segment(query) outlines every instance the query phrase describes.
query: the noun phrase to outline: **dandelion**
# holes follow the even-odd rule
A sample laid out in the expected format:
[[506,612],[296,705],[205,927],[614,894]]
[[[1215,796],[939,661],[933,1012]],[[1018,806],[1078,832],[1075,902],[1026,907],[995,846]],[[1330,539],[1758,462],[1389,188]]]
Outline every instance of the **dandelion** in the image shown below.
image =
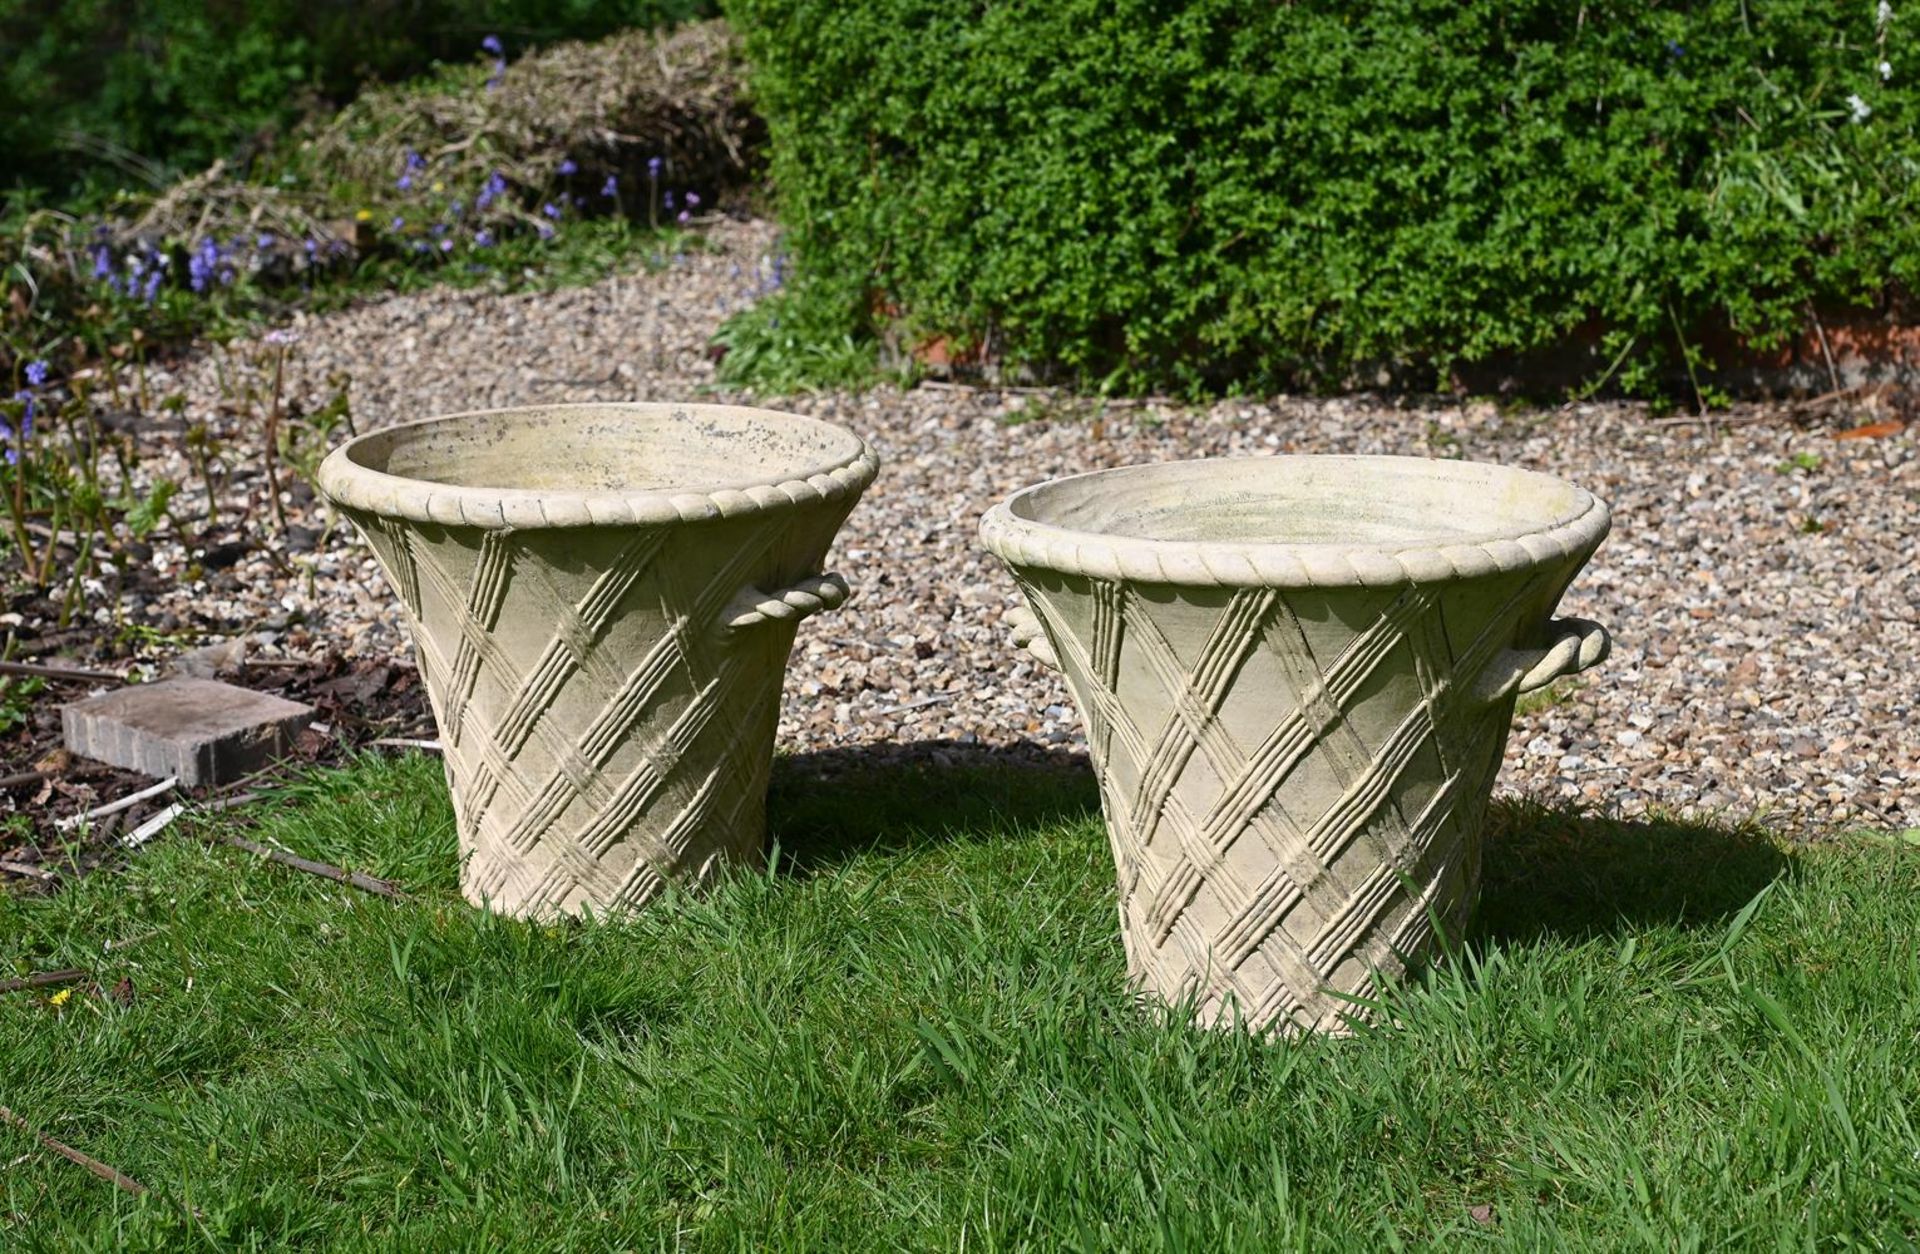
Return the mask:
[[49,1000],[50,1004],[55,1007],[63,1007],[71,998],[73,990],[69,986],[52,995]]
[[617,177],[609,174],[601,190],[601,195],[605,198],[611,199],[618,196],[618,184]]
[[557,168],[556,173],[561,176],[570,176],[577,173],[579,168],[576,162],[569,158],[563,160]]
[[38,387],[44,385],[49,373],[49,364],[44,360],[33,360],[26,365],[24,372],[27,383],[31,386]]
[[1847,103],[1852,115],[1851,120],[1856,124],[1864,122],[1871,116],[1872,108],[1857,94],[1851,94],[1847,99]]
[[371,209],[363,208],[357,211],[355,215],[356,221],[363,222],[370,222],[373,218],[373,213]]

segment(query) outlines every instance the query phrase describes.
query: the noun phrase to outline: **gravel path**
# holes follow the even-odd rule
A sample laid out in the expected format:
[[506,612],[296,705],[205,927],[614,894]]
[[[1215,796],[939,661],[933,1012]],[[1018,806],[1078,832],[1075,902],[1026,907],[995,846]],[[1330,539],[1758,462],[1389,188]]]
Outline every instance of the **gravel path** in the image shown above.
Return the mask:
[[[1738,413],[1731,428],[1661,423],[1640,406],[1587,404],[1513,414],[1490,405],[1296,398],[1195,408],[1147,403],[1100,410],[1093,401],[927,386],[797,398],[785,406],[842,422],[866,435],[886,464],[842,536],[835,560],[859,591],[852,605],[801,629],[779,739],[791,751],[942,743],[1077,747],[1079,727],[1061,682],[1017,657],[999,623],[1013,586],[973,538],[980,511],[1017,488],[1047,477],[1126,463],[1232,453],[1389,452],[1503,461],[1566,476],[1610,501],[1615,531],[1564,601],[1561,611],[1601,619],[1616,636],[1615,656],[1548,706],[1522,711],[1510,742],[1502,785],[1548,798],[1575,799],[1620,811],[1760,812],[1787,831],[1920,826],[1920,739],[1907,728],[1920,686],[1912,660],[1920,640],[1920,473],[1911,436],[1837,441],[1829,425],[1797,426],[1784,411]],[[347,371],[359,429],[440,412],[545,401],[685,399],[711,384],[708,335],[764,281],[775,236],[764,223],[718,223],[709,250],[670,259],[663,270],[558,293],[503,296],[441,290],[299,321],[288,392],[311,407],[324,400],[328,375]],[[319,535],[319,507],[301,504],[283,568],[256,551],[225,566],[161,544],[151,559],[173,589],[130,608],[138,620],[197,639],[254,628],[267,654],[346,642],[351,653],[385,654],[406,649],[394,600],[357,540]],[[150,386],[187,394],[189,415],[217,413],[249,353],[244,346],[189,359]],[[242,466],[235,491],[258,492],[257,467]],[[258,445],[243,419],[227,418],[239,446]],[[1866,419],[1851,412],[1824,420],[1843,427]]]

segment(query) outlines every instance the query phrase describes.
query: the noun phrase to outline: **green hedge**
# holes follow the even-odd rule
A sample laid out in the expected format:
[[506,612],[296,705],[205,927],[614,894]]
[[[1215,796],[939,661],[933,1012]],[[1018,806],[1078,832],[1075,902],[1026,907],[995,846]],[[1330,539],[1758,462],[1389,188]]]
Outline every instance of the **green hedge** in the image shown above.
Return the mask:
[[658,27],[712,13],[713,0],[0,0],[0,196],[21,185],[63,191],[94,178],[123,178],[145,160],[169,174],[199,168],[214,158],[240,154],[314,105],[344,103],[367,81],[405,77],[439,60],[473,60],[488,34],[500,38],[508,55],[561,38],[595,38],[625,27]]
[[1374,4],[1209,0],[722,0],[747,42],[756,102],[771,126],[773,178],[805,285],[794,298],[829,305],[847,327],[960,336],[1008,362],[1068,368],[1084,381],[1191,388],[1330,380],[1392,361],[1432,372],[1580,342],[1587,372],[1643,388],[1674,366],[1681,347],[1719,329],[1766,344],[1805,321],[1807,305],[1872,302],[1912,288],[1920,264],[1919,5],[1882,16],[1872,0],[1726,0],[1681,6],[1599,0],[1383,0]]

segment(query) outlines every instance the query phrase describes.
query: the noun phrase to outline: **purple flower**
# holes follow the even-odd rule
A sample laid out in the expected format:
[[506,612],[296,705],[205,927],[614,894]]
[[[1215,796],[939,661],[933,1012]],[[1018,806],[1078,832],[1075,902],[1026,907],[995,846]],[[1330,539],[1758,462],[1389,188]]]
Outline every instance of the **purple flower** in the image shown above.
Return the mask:
[[686,210],[682,210],[677,216],[677,222],[683,225],[687,224],[690,220],[691,214]]
[[548,218],[556,221],[561,218],[563,212],[560,207],[550,202],[542,204],[541,212]]
[[476,247],[486,248],[494,245],[495,239],[490,231],[483,229],[476,232],[473,238],[473,242]]
[[508,186],[502,175],[496,171],[490,175],[476,199],[475,204],[476,209],[484,210],[497,198],[506,192]]
[[688,191],[685,195],[685,203],[691,208],[699,207],[701,200],[698,194],[692,191]]
[[553,238],[555,234],[554,228],[547,222],[536,223],[536,230],[540,239],[544,240],[548,240]]
[[163,276],[159,269],[155,269],[149,275],[144,286],[143,297],[147,304],[152,304],[156,300]]
[[263,233],[258,236],[256,243],[257,249],[263,251],[273,247],[276,238],[270,233]]
[[497,35],[490,34],[482,40],[480,45],[483,50],[496,57],[503,56],[503,46]]
[[485,85],[488,91],[494,91],[503,80],[507,63],[503,57],[494,63],[494,72],[487,81]]
[[409,171],[415,171],[426,168],[427,161],[417,152],[413,150],[408,150],[405,155],[405,168]]
[[563,160],[557,168],[557,174],[561,176],[570,176],[578,172],[578,166],[576,162],[569,158]]
[[27,383],[33,387],[38,387],[44,384],[48,376],[49,370],[48,363],[44,360],[34,360],[26,365],[24,372]]
[[602,196],[609,199],[617,197],[618,193],[617,176],[609,175],[606,180],[601,191]]
[[657,179],[660,174],[662,166],[662,159],[656,156],[649,159],[648,164],[648,169],[649,177]]
[[405,225],[405,217],[397,216],[392,219],[390,226],[391,231],[399,231],[403,229]]
[[446,223],[434,223],[430,229],[430,234],[437,238],[445,234],[449,228]]
[[670,190],[664,193],[663,199],[664,207],[671,212],[675,207],[675,194]]
[[310,264],[316,260],[318,251],[318,243],[314,238],[309,237],[304,240],[303,245],[304,250]]
[[439,247],[442,252],[451,252],[454,247],[454,242],[450,239],[444,238],[440,240]]
[[100,244],[93,249],[93,274],[96,279],[105,278],[112,273],[112,257],[108,245]]
[[396,181],[396,188],[403,191],[410,190],[413,185],[413,179],[411,173],[404,173]]
[[456,199],[449,206],[449,216],[457,218],[462,215],[464,208],[464,202],[460,200]]
[[299,342],[299,334],[289,329],[281,328],[268,332],[263,339],[267,344],[279,346],[287,346]]

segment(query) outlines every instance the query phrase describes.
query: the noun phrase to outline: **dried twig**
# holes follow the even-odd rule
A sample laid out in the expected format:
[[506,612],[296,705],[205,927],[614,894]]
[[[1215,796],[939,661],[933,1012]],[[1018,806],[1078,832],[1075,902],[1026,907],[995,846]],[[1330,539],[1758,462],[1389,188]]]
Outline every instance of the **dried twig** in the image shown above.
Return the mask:
[[126,682],[127,676],[121,673],[93,669],[60,667],[9,661],[2,661],[0,665],[0,674],[5,674],[80,682],[101,681]]
[[953,699],[953,694],[940,694],[890,706],[874,709],[870,713],[873,717],[896,714],[945,702]]
[[368,742],[369,746],[415,750],[432,753],[441,753],[443,749],[442,743],[436,739],[384,738],[378,738]]
[[402,894],[393,882],[271,848],[237,836],[230,835],[223,838],[224,843],[300,871],[392,899],[398,899]]
[[28,771],[0,776],[0,790],[9,789],[39,783],[58,773],[47,769],[35,769]]
[[55,874],[39,866],[11,861],[0,860],[0,871],[50,882],[58,878]]
[[88,977],[88,972],[77,969],[61,969],[34,973],[25,977],[0,980],[0,994],[58,985],[73,983]]
[[176,786],[178,782],[177,777],[170,776],[151,786],[81,814],[73,815],[56,821],[55,826],[57,830],[65,831],[130,808],[144,801],[163,794]]
[[121,838],[122,847],[130,849],[139,847],[163,830],[184,812],[185,806],[180,803],[173,803],[146,820],[138,827]]
[[72,1162],[85,1168],[96,1176],[113,1184],[124,1191],[137,1196],[148,1192],[145,1186],[111,1166],[41,1132],[7,1107],[0,1105],[0,1120],[32,1136],[44,1146]]

